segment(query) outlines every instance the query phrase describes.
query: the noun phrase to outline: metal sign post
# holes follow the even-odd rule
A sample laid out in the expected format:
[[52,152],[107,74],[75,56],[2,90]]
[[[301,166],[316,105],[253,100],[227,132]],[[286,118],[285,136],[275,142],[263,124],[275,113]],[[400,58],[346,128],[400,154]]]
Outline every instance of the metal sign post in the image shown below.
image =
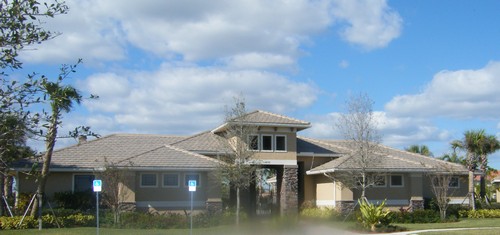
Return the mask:
[[190,195],[191,200],[190,201],[191,208],[190,219],[190,235],[192,235],[192,228],[193,222],[192,218],[193,214],[193,194],[196,190],[197,183],[196,180],[189,180],[188,183]]
[[97,235],[99,235],[99,192],[103,191],[102,190],[102,181],[100,180],[93,180],[93,191],[96,192],[96,229]]

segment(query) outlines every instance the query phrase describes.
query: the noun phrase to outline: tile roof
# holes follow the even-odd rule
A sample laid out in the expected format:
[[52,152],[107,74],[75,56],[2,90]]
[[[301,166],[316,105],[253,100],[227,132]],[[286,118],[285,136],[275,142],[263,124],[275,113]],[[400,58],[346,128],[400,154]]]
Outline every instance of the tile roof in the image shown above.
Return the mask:
[[[383,145],[379,145],[376,149],[376,154],[371,159],[370,167],[366,171],[382,171],[415,172],[426,172],[434,170],[446,169],[448,171],[452,171],[461,174],[466,174],[467,172],[464,166],[457,164],[448,162],[431,157],[392,148]],[[337,171],[360,170],[360,157],[356,155],[351,155],[348,151],[343,156],[307,171],[308,174],[316,174],[329,173]],[[325,140],[321,141],[344,149],[352,147],[352,142],[341,140]]]
[[212,158],[198,154],[169,145],[165,145],[152,150],[117,162],[117,166],[130,167],[138,166],[142,168],[150,168],[173,169],[179,170],[184,169],[213,169],[222,163],[213,158]]
[[[279,126],[294,127],[301,130],[308,128],[312,125],[308,122],[281,115],[265,111],[260,110],[256,110],[245,115],[241,117],[235,118],[234,121],[237,121],[244,118],[244,122],[255,125],[264,126]],[[226,124],[224,124],[211,131],[215,132],[223,131]]]
[[338,156],[349,152],[349,149],[335,145],[330,144],[327,142],[315,139],[299,136],[297,136],[297,155],[308,155],[312,154],[319,155],[325,155]]
[[[156,148],[176,142],[185,138],[181,136],[150,135],[136,134],[113,134],[107,136],[80,144],[71,146],[54,151],[51,163],[51,169],[64,168],[84,168],[88,169],[102,166],[104,159],[109,162],[118,162],[124,159],[141,154]],[[26,159],[16,163],[13,167],[20,168],[30,166],[35,160]]]
[[209,154],[211,153],[215,154],[222,151],[221,149],[225,146],[221,142],[224,140],[220,136],[213,133],[209,131],[206,131],[181,140],[171,144],[173,146],[187,150],[192,151],[199,153]]

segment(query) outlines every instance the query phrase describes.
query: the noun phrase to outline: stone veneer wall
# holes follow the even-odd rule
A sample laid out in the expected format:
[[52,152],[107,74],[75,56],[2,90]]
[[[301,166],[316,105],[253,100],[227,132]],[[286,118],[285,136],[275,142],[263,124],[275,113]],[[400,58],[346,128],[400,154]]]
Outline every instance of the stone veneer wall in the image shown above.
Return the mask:
[[343,215],[347,215],[353,212],[355,208],[355,204],[353,200],[348,200],[344,201],[336,201],[336,207],[339,212]]
[[410,199],[410,203],[409,207],[410,211],[418,210],[420,209],[424,209],[424,199],[421,197],[413,197]]
[[298,213],[298,165],[285,165],[283,171],[283,175],[280,196],[280,209],[281,215],[294,215]]
[[222,200],[220,199],[208,199],[206,202],[206,209],[208,213],[208,214],[212,215],[217,214],[221,214],[222,212],[223,207]]

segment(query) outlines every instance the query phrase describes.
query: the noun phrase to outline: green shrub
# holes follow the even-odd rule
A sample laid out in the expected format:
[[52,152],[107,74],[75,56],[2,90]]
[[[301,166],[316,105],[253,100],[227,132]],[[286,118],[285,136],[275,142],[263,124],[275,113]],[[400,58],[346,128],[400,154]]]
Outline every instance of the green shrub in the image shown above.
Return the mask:
[[385,200],[379,205],[373,204],[364,200],[358,200],[360,207],[360,211],[361,215],[358,217],[358,221],[361,223],[364,228],[368,229],[372,232],[376,232],[378,227],[383,226],[387,226],[390,224],[383,224],[383,222],[388,222],[387,218],[390,212],[390,211],[385,208]]
[[415,210],[411,212],[405,210],[401,210],[397,212],[391,212],[390,214],[391,222],[396,223],[433,223],[440,222],[440,217],[439,212],[432,210]]
[[500,218],[500,209],[489,210],[487,209],[482,209],[478,210],[468,210],[470,211],[464,210],[460,211],[459,213],[461,217],[472,218]]
[[[61,227],[91,226],[91,225],[95,224],[95,217],[91,215],[85,215],[79,214],[71,215],[64,217],[57,217],[57,221],[53,215],[46,214],[42,216],[42,223],[44,228],[52,228],[57,227],[58,222]],[[26,216],[23,220],[22,216],[8,217],[0,217],[0,229],[4,230],[11,229],[23,229],[38,228],[38,219],[32,216]],[[21,219],[23,222],[19,225]]]
[[65,192],[56,192],[54,195],[54,199],[55,201],[59,206],[60,207],[68,209],[81,210],[88,210],[94,208],[95,208],[95,197],[91,191],[78,192],[74,192],[69,191]]
[[332,220],[334,220],[340,218],[340,212],[332,208],[325,208],[311,207],[307,207],[309,208],[304,208],[300,211],[300,215],[302,218],[311,219]]

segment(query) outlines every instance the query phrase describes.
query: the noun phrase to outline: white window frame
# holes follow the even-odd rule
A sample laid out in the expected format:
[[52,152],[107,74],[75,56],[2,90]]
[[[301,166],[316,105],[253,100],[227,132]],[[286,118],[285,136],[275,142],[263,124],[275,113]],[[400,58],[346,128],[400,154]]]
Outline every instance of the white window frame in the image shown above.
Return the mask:
[[[154,173],[141,173],[140,176],[140,187],[143,188],[154,188],[158,187],[158,174]],[[143,182],[143,175],[154,175],[155,177],[155,185],[144,185]]]
[[[248,143],[247,149],[251,151],[259,151],[261,147],[260,146],[260,141],[261,143],[260,136],[257,134],[250,134],[252,135],[248,135],[247,139]],[[252,149],[251,146],[251,139],[252,137],[256,137],[257,141],[257,149]]]
[[[273,152],[274,150],[274,135],[270,134],[261,134],[260,143],[260,150],[263,152]],[[271,147],[270,149],[266,149],[262,148],[264,147],[264,137],[272,137],[270,138],[271,140]]]
[[[390,187],[404,187],[404,175],[400,174],[392,174],[394,175],[390,175]],[[392,177],[395,176],[400,176],[401,178],[401,185],[394,185],[392,181]]]
[[[163,173],[162,176],[162,187],[165,188],[179,188],[180,186],[180,178],[179,173]],[[165,176],[168,175],[176,175],[177,177],[177,185],[166,185],[165,182]]]
[[195,175],[199,176],[196,178],[198,178],[196,188],[201,187],[202,183],[201,185],[201,175],[198,173],[185,173],[184,176],[184,187],[189,187],[188,185],[187,176],[190,175]]
[[[283,135],[279,134],[278,135],[274,135],[274,147],[273,149],[277,152],[287,152],[287,135]],[[277,147],[277,137],[284,137],[284,150],[278,150]]]
[[[460,188],[460,178],[458,176],[454,176],[452,177],[451,178],[449,183],[449,188]],[[453,179],[456,179],[457,183],[457,186],[452,186],[451,184]]]

